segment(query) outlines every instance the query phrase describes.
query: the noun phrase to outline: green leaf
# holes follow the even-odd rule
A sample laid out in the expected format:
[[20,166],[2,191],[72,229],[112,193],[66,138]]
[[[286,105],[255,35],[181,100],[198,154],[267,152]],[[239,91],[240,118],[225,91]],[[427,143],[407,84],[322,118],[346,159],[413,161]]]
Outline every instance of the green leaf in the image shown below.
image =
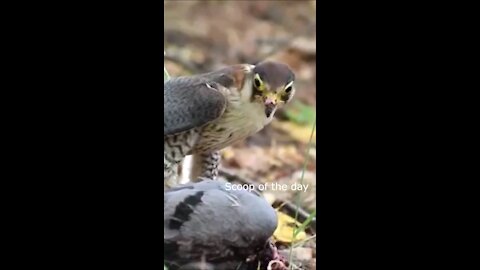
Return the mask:
[[299,233],[305,230],[305,229],[310,223],[316,215],[316,208],[309,216],[302,224],[302,225],[295,230],[294,234],[295,236]]
[[[165,65],[164,67],[164,81],[168,80],[170,77],[167,71]],[[165,52],[164,50],[164,54],[165,56]]]
[[170,77],[165,67],[164,69],[164,81],[168,80]]
[[297,124],[302,125],[311,125],[315,122],[316,111],[314,107],[306,105],[300,101],[294,101],[290,107],[285,111],[285,114],[289,120]]
[[[314,119],[314,120],[310,137],[310,140],[305,153],[305,160],[303,165],[301,178],[299,183],[303,185],[304,175],[307,165],[309,158],[309,151],[312,145],[312,140],[316,127],[316,115]],[[298,192],[296,198],[296,203],[295,220],[298,220],[298,211],[300,203],[301,192]],[[316,213],[316,209],[314,212],[310,214],[306,221],[304,222],[300,228],[303,227],[304,224],[308,225],[311,221]],[[289,251],[289,257],[288,261],[292,261],[292,257],[293,245],[291,245]],[[295,240],[295,236],[298,234],[298,230],[293,230],[293,241]],[[293,265],[291,264],[290,263],[289,270],[293,269]]]

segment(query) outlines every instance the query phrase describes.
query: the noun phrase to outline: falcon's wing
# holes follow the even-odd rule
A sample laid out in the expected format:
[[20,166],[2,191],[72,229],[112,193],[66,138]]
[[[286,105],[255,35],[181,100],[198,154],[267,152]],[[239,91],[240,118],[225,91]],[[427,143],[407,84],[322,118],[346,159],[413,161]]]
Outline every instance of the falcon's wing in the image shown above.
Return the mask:
[[215,82],[198,77],[177,77],[164,82],[164,134],[168,135],[177,133],[201,126],[218,118],[222,115],[226,107],[227,101],[223,94],[218,89],[222,86]]

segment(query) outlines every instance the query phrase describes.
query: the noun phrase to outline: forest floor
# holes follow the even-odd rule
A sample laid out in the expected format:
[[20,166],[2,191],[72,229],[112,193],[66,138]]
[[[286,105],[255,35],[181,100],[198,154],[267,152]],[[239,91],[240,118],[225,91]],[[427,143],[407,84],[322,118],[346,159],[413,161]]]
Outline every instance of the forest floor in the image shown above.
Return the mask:
[[[186,75],[211,71],[226,65],[245,63],[253,64],[268,59],[280,61],[289,65],[296,74],[296,93],[293,101],[276,113],[276,119],[261,131],[245,140],[222,150],[221,176],[240,183],[271,184],[285,185],[286,190],[268,188],[262,193],[275,207],[279,207],[279,227],[274,235],[278,245],[288,259],[288,248],[292,245],[294,206],[300,204],[301,210],[298,220],[302,223],[307,216],[316,210],[316,147],[315,132],[310,140],[316,120],[316,66],[315,1],[294,1],[290,2],[274,1],[177,1],[173,2],[165,1],[165,16],[164,43],[166,52],[165,65],[171,76]],[[300,269],[315,269],[316,261],[316,224],[315,219],[304,233],[298,234],[295,239],[292,263]],[[303,186],[301,191],[293,190],[294,185],[302,182]]]

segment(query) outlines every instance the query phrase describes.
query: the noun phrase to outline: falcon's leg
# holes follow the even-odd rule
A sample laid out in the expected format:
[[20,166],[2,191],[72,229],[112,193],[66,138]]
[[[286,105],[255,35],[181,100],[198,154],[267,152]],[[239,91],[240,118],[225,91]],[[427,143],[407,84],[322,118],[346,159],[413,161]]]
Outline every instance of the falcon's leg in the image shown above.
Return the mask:
[[183,160],[187,153],[191,150],[199,133],[193,130],[183,133],[164,137],[164,187],[170,188],[179,184],[178,169],[178,164]]
[[167,159],[165,153],[164,156],[164,187],[170,188],[176,186],[178,183],[178,163],[170,161]]
[[214,180],[218,177],[218,169],[220,162],[221,155],[219,151],[214,151],[212,152],[194,154],[192,161],[193,165],[192,166],[192,170],[190,176],[191,181],[194,182],[200,177],[208,178]]

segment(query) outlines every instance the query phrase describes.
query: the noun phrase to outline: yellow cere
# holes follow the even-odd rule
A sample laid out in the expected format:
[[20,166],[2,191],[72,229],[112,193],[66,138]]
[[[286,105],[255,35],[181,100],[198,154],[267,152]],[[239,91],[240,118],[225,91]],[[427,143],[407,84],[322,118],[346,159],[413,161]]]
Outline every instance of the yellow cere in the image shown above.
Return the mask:
[[266,93],[265,92],[265,97],[269,98],[276,101],[280,99],[280,94],[277,93],[277,94],[270,92]]

